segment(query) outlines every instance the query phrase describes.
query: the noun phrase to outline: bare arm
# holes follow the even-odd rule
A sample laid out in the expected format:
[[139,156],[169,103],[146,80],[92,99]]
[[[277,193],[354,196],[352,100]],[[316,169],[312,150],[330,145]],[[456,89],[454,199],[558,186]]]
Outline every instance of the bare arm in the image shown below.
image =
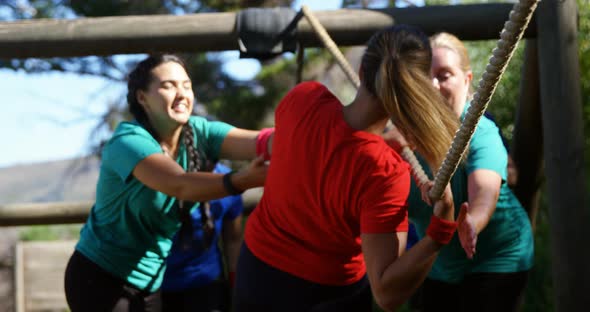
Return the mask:
[[404,253],[404,249],[407,241],[407,233],[368,234],[361,234],[363,250],[370,284],[377,304],[386,311],[393,311],[409,299],[425,278],[430,270],[441,246],[427,236],[415,245],[408,251]]
[[482,169],[478,169],[469,174],[468,179],[468,196],[469,204],[468,213],[473,220],[478,234],[485,228],[495,210],[502,180],[499,174],[491,170]]
[[468,202],[462,204],[460,213],[458,219],[459,224],[458,228],[458,232],[461,245],[465,251],[468,258],[471,260],[476,252],[477,236],[487,225],[495,210],[501,184],[501,179],[500,175],[493,171],[484,169],[477,169],[468,176]]
[[[409,250],[404,252],[407,240],[407,233],[366,234],[361,234],[362,248],[366,263],[368,276],[375,299],[378,305],[386,311],[393,311],[406,302],[423,281],[430,270],[442,245],[427,235]],[[440,218],[453,221],[454,217],[453,197],[448,186],[443,198],[435,203],[434,214]]]
[[[185,172],[183,168],[166,155],[160,154],[153,154],[140,161],[133,170],[133,174],[140,182],[153,189],[182,200],[199,201],[206,201],[227,196],[228,194],[223,185],[222,174],[203,172],[193,172],[189,173]],[[261,158],[257,158],[245,169],[238,172],[231,176],[231,180],[235,187],[239,189],[244,190],[255,187],[262,186],[266,177],[267,167]]]
[[[234,128],[226,136],[221,146],[220,156],[225,159],[244,160],[248,160],[256,157],[256,144],[259,131],[256,131]],[[268,147],[269,154],[272,149],[272,142],[274,135],[272,135],[268,142]]]
[[237,262],[240,251],[241,244],[243,239],[242,230],[242,218],[243,217],[239,216],[232,220],[224,221],[223,226],[223,232],[222,234],[224,250],[229,272],[236,272],[237,266]]

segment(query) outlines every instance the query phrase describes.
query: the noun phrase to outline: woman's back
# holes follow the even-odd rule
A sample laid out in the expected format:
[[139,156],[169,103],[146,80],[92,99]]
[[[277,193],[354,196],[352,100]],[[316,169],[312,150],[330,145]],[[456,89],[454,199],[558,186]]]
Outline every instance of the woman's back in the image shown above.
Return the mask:
[[253,253],[266,263],[299,277],[317,283],[331,285],[346,285],[358,281],[365,273],[365,266],[361,251],[360,232],[376,233],[408,230],[405,202],[409,189],[409,171],[398,155],[389,148],[381,137],[364,131],[357,131],[346,124],[342,116],[342,104],[320,83],[307,82],[296,87],[283,99],[276,112],[276,122],[275,141],[290,143],[275,146],[262,200],[250,218],[246,230],[246,242]]

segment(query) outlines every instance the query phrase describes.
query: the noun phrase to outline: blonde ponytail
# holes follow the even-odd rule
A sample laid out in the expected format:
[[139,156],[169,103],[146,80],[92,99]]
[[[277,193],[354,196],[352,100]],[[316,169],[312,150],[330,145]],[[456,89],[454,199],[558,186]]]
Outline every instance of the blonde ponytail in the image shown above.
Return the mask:
[[432,84],[429,74],[431,59],[431,52],[427,37],[415,27],[399,25],[377,33],[369,43],[362,64],[363,72],[365,87],[378,98],[396,126],[410,142],[416,145],[418,152],[423,155],[433,170],[438,169],[446,154],[459,124],[453,113],[444,102],[442,97]]

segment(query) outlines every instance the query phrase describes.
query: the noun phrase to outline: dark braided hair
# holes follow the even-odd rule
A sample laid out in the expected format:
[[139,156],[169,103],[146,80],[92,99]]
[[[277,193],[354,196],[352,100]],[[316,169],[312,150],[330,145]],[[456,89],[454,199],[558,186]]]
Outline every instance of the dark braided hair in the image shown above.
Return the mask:
[[[182,133],[183,140],[187,150],[188,172],[207,171],[211,171],[211,162],[207,159],[206,154],[201,147],[205,142],[205,140],[199,140],[199,145],[195,144],[193,128],[188,123],[183,126]],[[201,202],[199,205],[199,211],[201,216],[201,220],[203,233],[203,246],[206,250],[210,246],[213,240],[215,227],[211,215],[209,202]],[[195,203],[187,203],[180,201],[182,227],[179,233],[179,237],[183,240],[183,247],[188,248],[192,240],[185,238],[192,237],[192,223],[190,219],[190,213],[183,213],[183,211],[187,211],[191,209],[183,207],[186,203],[188,207],[192,207]],[[187,217],[187,221],[183,219]]]
[[[137,99],[137,92],[140,90],[146,91],[153,78],[151,71],[156,67],[164,63],[173,62],[179,64],[186,70],[185,62],[179,57],[171,54],[158,54],[156,55],[151,55],[137,64],[133,71],[128,75],[128,88],[127,99],[129,106],[129,110],[132,115],[137,121],[141,125],[159,142],[160,137],[151,124],[147,115],[143,107]],[[205,153],[195,149],[194,133],[188,122],[182,127],[182,136],[186,148],[188,165],[187,172],[194,172],[206,169],[207,158]],[[182,225],[179,234],[180,241],[185,248],[190,245],[192,236],[193,228],[190,213],[191,208],[195,203],[178,200],[179,210],[179,214]],[[202,202],[199,206],[203,227],[205,248],[209,246],[212,240],[214,231],[214,224],[211,219],[210,211],[208,202]]]

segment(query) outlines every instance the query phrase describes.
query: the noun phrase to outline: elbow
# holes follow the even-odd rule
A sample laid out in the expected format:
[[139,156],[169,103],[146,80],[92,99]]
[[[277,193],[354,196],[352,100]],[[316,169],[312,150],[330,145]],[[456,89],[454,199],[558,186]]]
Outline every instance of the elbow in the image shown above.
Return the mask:
[[406,299],[403,295],[396,293],[380,291],[381,292],[374,292],[374,298],[377,305],[383,310],[388,312],[395,311],[401,306],[405,303]]

